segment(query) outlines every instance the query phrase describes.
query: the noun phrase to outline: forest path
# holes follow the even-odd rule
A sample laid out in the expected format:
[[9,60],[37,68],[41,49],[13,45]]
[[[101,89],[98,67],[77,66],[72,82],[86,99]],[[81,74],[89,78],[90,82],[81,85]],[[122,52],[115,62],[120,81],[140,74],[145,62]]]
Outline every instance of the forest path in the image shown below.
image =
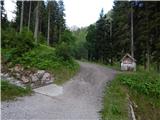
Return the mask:
[[2,114],[2,119],[5,120],[11,119],[20,120],[25,119],[50,120],[56,120],[54,119],[64,120],[68,119],[69,120],[95,120],[100,119],[100,117],[98,113],[101,109],[101,103],[103,92],[105,86],[108,81],[113,79],[113,78],[116,73],[114,70],[106,68],[106,67],[90,63],[83,62],[79,62],[80,66],[80,69],[78,73],[71,80],[67,82],[62,86],[63,88],[63,94],[56,96],[42,95],[44,94],[35,93],[31,96],[27,96],[22,98],[20,98],[16,101],[6,102],[2,102],[1,110]]

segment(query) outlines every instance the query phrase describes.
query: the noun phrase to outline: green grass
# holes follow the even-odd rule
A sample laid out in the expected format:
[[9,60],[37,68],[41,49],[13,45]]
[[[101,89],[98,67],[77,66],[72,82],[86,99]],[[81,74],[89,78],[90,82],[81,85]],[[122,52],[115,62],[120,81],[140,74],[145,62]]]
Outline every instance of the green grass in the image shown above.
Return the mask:
[[41,69],[49,71],[53,74],[56,79],[55,79],[54,83],[58,84],[62,84],[68,80],[73,76],[74,76],[76,72],[77,72],[79,68],[79,64],[71,58],[72,59],[67,60],[63,60],[63,58],[56,56],[55,51],[55,49],[44,45],[41,45],[37,47],[26,53],[24,53],[22,57],[20,57],[13,61],[14,64],[21,64],[26,67],[25,68],[29,69],[33,69],[33,68],[37,69]]
[[120,80],[122,85],[128,89],[128,93],[130,96],[131,101],[137,104],[138,107],[134,107],[134,108],[136,115],[137,120],[158,120],[160,117],[160,75],[154,72],[146,72],[142,71],[144,72],[138,72],[131,74],[124,74],[120,75],[118,79]]
[[53,70],[56,78],[54,82],[56,84],[60,85],[66,82],[67,81],[77,73],[79,69],[79,64],[75,62],[73,62],[69,68],[69,66],[67,67],[62,67],[58,69]]
[[16,98],[17,97],[28,95],[30,95],[32,92],[30,88],[27,88],[25,89],[21,87],[19,87],[15,85],[10,84],[8,81],[1,80],[1,100],[3,101],[8,100],[12,100]]
[[107,85],[104,96],[103,101],[103,108],[100,113],[101,113],[102,119],[103,120],[128,120],[128,114],[127,101],[126,90],[120,85],[120,81],[117,80],[117,78],[113,80],[109,85],[109,86]]
[[148,96],[156,98],[160,98],[160,77],[157,73],[147,72],[138,72],[134,73],[126,74],[121,74],[118,78],[121,82],[122,84],[127,86],[132,90],[138,91],[137,92],[145,95]]
[[[118,119],[118,120],[122,119],[123,120],[127,119],[128,115],[127,115],[126,111],[128,107],[127,105],[128,101],[126,100],[126,96],[129,95],[129,97],[132,103],[134,103],[139,107],[134,106],[133,105],[137,120],[158,120],[160,117],[160,75],[154,72],[150,72],[140,71],[142,72],[138,72],[128,73],[118,74],[116,78],[111,82],[110,86],[106,88],[104,97],[103,101],[103,108],[101,112],[101,113],[103,120],[114,120]],[[114,111],[116,110],[117,112]]]

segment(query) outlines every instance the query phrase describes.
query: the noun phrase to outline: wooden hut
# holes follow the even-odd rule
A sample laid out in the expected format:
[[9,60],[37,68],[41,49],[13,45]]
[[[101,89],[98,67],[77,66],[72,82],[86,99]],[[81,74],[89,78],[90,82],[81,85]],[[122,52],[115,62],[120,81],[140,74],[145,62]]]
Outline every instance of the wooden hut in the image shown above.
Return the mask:
[[121,60],[121,70],[124,71],[136,71],[136,61],[131,55],[127,53]]

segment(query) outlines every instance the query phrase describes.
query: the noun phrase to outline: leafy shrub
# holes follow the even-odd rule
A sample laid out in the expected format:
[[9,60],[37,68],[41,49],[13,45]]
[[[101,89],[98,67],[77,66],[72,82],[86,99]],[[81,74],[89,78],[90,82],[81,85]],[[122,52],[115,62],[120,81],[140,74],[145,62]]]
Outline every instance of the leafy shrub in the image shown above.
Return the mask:
[[140,93],[144,94],[148,96],[156,97],[160,97],[160,79],[159,75],[152,73],[137,73],[135,74],[130,74],[124,75],[120,75],[118,79],[120,79],[122,83],[123,84],[129,86],[130,88],[135,90]]
[[4,48],[11,48],[12,46],[12,48],[16,45],[15,41],[16,41],[15,37],[17,33],[16,33],[15,29],[13,29],[9,28],[11,29],[2,30],[1,33],[1,47]]
[[22,53],[21,54],[26,52],[30,50],[34,47],[34,40],[32,32],[29,31],[29,33],[25,28],[20,34],[19,32],[17,37],[16,37],[18,44],[16,44],[16,49],[17,47],[18,52]]
[[73,36],[71,31],[67,30],[65,30],[62,35],[61,38],[60,43],[64,42],[68,44],[69,45],[73,44],[75,40],[75,37]]
[[8,56],[6,56],[7,60],[12,60],[9,58],[13,57],[11,58],[14,59],[19,56],[20,56],[24,53],[30,50],[34,47],[34,40],[32,32],[28,31],[27,29],[23,29],[21,33],[16,33],[14,29],[9,29],[5,31],[2,31],[2,47],[3,49],[7,49],[7,53],[9,54],[3,54]]
[[14,59],[14,64],[19,63],[25,65],[27,67],[35,67],[39,69],[47,69],[53,67],[51,68],[55,68],[59,67],[59,64],[61,60],[55,56],[54,49],[49,48],[46,46],[40,46],[42,45],[38,46],[31,51],[27,52],[20,57],[15,60]]
[[38,37],[38,40],[40,44],[48,45],[47,44],[47,40],[46,39],[42,34],[41,32]]
[[2,49],[1,54],[2,52],[2,63],[6,63],[12,61],[16,56],[16,52],[18,51],[14,48],[10,49]]
[[71,59],[71,57],[70,48],[68,44],[64,42],[63,42],[56,47],[56,51],[55,52],[57,56],[62,58],[62,59],[66,61],[67,60]]

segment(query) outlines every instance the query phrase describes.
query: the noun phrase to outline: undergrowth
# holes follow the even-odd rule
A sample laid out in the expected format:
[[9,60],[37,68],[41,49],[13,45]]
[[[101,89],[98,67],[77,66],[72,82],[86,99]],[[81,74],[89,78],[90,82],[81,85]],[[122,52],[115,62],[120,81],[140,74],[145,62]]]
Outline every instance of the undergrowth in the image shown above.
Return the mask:
[[[55,49],[44,45],[40,45],[25,53],[20,57],[15,58],[17,59],[11,59],[12,64],[10,65],[13,66],[16,64],[20,64],[23,65],[26,69],[30,69],[34,68],[37,69],[41,69],[49,71],[54,74],[55,80],[54,82],[58,84],[62,84],[67,80],[73,76],[78,71],[79,67],[78,63],[75,62],[72,58],[65,60],[61,57],[56,55],[55,53]],[[10,52],[3,52],[3,54],[5,53],[6,56],[7,56],[6,54],[10,54]]]
[[104,93],[103,102],[103,108],[100,113],[102,118],[102,120],[128,120],[128,116],[127,99],[126,92],[124,88],[120,85],[120,81],[117,81],[117,79],[115,79],[108,85],[107,85]]
[[31,95],[32,92],[30,88],[28,86],[26,89],[15,85],[11,84],[7,81],[3,80],[1,80],[1,100],[3,101],[8,100],[12,100],[16,98],[17,97],[28,95]]
[[[125,105],[129,102],[125,100],[128,93],[131,102],[135,104],[133,107],[136,115],[137,120],[158,120],[160,117],[160,100],[159,102],[160,96],[160,75],[154,72],[148,72],[142,71],[140,72],[126,73],[118,74],[116,78],[112,81],[110,85],[106,88],[105,93],[103,100],[103,108],[101,112],[102,118],[104,120],[117,120],[115,119],[124,120],[128,118],[127,114],[126,113],[124,118],[124,115],[125,111],[128,107]],[[117,112],[114,111],[116,110]]]

